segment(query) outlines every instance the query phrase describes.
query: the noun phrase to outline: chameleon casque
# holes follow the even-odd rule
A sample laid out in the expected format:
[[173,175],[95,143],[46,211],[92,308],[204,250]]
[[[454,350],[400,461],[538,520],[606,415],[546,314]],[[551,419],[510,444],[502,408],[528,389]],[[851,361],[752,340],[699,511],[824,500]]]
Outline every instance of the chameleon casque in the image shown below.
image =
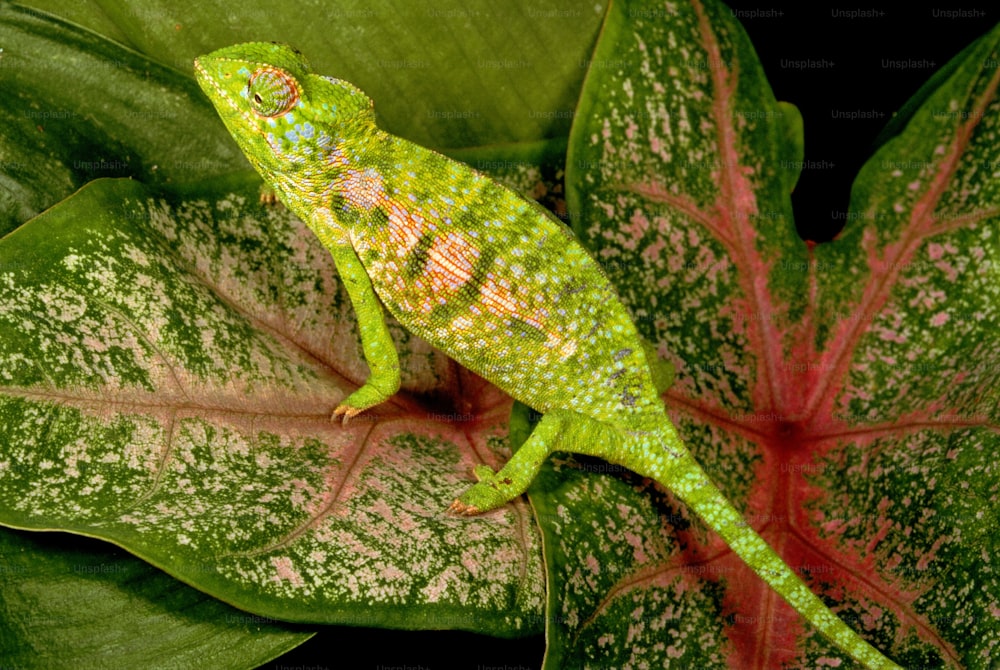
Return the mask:
[[556,450],[597,456],[659,482],[684,500],[757,573],[827,637],[856,660],[872,668],[898,667],[837,618],[748,524],[696,462],[670,422],[651,371],[656,355],[646,349],[627,311],[601,269],[565,227],[538,205],[465,165],[377,128],[371,99],[350,83],[312,73],[305,58],[291,47],[270,43],[248,43],[219,50],[195,60],[196,78],[241,149],[284,204],[307,224],[330,252],[355,309],[370,377],[333,411],[345,420],[390,398],[400,385],[399,361],[382,313],[382,305],[407,328],[543,416],[528,439],[499,472],[480,465],[473,472],[479,481],[450,505],[452,513],[475,514],[496,508],[523,494],[548,455]]

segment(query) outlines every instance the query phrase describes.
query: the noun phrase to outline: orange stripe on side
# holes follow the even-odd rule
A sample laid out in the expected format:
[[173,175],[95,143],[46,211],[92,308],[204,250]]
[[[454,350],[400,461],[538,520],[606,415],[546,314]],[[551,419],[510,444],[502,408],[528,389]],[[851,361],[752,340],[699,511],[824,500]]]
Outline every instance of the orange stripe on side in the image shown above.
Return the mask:
[[389,201],[388,208],[388,231],[399,258],[409,255],[427,229],[423,218],[418,214],[409,211],[395,201]]
[[435,290],[454,293],[473,279],[474,265],[480,255],[479,250],[455,233],[449,233],[445,236],[435,239],[427,251],[428,259],[426,271]]
[[[516,319],[537,329],[547,337],[545,346],[552,348],[558,347],[562,339],[557,332],[547,329],[543,321],[544,315],[535,310],[534,315],[528,315],[527,311],[529,306],[525,301],[517,299],[506,279],[488,276],[483,282],[480,288],[481,304],[489,311],[497,316]],[[575,351],[575,346],[562,346],[559,352],[564,359]]]

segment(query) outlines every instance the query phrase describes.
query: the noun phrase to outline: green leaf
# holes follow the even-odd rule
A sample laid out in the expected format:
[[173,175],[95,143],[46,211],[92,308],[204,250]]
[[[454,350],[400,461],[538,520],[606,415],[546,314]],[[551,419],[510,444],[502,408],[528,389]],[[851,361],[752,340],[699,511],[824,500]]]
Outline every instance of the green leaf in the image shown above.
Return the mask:
[[[184,585],[151,566],[106,545],[58,535],[31,534],[0,530],[0,591],[3,595],[4,624],[0,629],[0,649],[5,667],[78,667],[95,668],[126,667],[219,668],[254,667],[281,654],[313,636],[291,626],[240,611]],[[114,649],[113,662],[107,650]]]
[[[12,233],[0,246],[0,274],[0,473],[0,518],[11,527],[68,530],[113,541],[188,583],[256,614],[294,621],[477,630],[512,636],[536,630],[543,594],[537,537],[525,507],[519,504],[479,520],[445,515],[446,506],[468,483],[468,471],[496,445],[507,403],[427,347],[397,329],[405,389],[393,401],[344,428],[330,420],[330,411],[365,375],[355,323],[327,252],[302,224],[286,213],[251,204],[255,185],[208,202],[198,197],[169,203],[153,198],[134,180],[99,180]],[[461,387],[473,392],[467,400],[450,395]]]
[[603,17],[604,5],[561,0],[540,6],[526,0],[498,5],[488,0],[439,0],[428,6],[400,0],[310,2],[279,8],[270,0],[243,0],[238,7],[223,0],[147,0],[141,3],[78,0],[66,15],[66,3],[55,0],[31,0],[30,6],[65,16],[79,24],[101,32],[185,74],[191,72],[193,58],[230,44],[267,39],[291,44],[307,55],[316,72],[349,80],[377,101],[376,110],[390,131],[431,147],[463,147],[479,144],[530,141],[567,135],[587,61]]
[[0,109],[0,236],[75,191],[78,187],[95,178],[129,176],[159,187],[199,182],[211,176],[250,169],[187,71],[180,74],[102,37],[35,11],[4,2],[0,4],[0,30],[3,36],[0,54],[0,86],[7,94]]
[[[869,160],[853,187],[851,223],[837,241],[810,248],[795,234],[788,197],[801,167],[801,117],[789,107],[775,102],[750,44],[727,8],[712,1],[674,4],[665,10],[638,1],[611,7],[581,98],[569,148],[566,197],[574,226],[612,276],[645,335],[677,366],[677,379],[665,399],[689,447],[748,520],[844,619],[905,667],[982,667],[996,655],[1000,586],[995,575],[997,496],[995,447],[998,370],[997,191],[996,143],[999,28],[965,50],[919,98],[908,122]],[[836,665],[846,661],[674,499],[630,475],[591,471],[605,464],[572,459],[554,462],[534,491],[550,579],[548,667],[759,667]]]

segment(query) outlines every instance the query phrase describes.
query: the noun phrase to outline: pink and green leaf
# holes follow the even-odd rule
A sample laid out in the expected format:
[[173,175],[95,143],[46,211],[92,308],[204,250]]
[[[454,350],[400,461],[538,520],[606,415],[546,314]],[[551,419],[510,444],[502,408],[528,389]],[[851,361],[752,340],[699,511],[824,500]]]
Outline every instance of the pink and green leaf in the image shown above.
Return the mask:
[[[203,591],[263,617],[413,628],[465,628],[509,636],[538,631],[547,578],[548,667],[612,666],[743,667],[837,664],[841,657],[667,493],[600,461],[556,456],[530,492],[538,529],[523,503],[478,519],[449,519],[442,510],[467,484],[472,463],[503,460],[508,400],[395,326],[407,376],[405,390],[390,404],[342,429],[326,415],[366,374],[351,312],[322,247],[291,217],[259,207],[242,158],[188,78],[95,34],[7,3],[0,10],[5,40],[0,78],[9,92],[0,127],[3,232],[48,209],[0,242],[0,523],[19,528],[62,530],[108,539]],[[296,43],[323,73],[346,77],[372,94],[390,130],[457,156],[561,207],[556,170],[538,171],[565,142],[566,118],[575,117],[566,168],[571,222],[612,276],[643,332],[679,372],[665,399],[693,453],[757,528],[841,616],[905,666],[983,667],[993,655],[1000,609],[995,576],[997,472],[989,456],[996,425],[995,278],[997,30],[968,48],[916,95],[854,185],[850,225],[836,242],[811,247],[796,237],[788,201],[802,161],[802,119],[792,106],[775,102],[752,49],[730,11],[718,3],[613,3],[594,53],[589,53],[601,15],[569,6],[508,29],[533,45],[472,30],[443,36],[455,22],[402,10],[392,3],[340,9],[355,27],[331,45],[327,27],[247,1],[247,18],[227,24],[223,4],[201,1],[176,22],[176,3],[146,3],[135,11],[77,2],[66,16],[180,70],[199,52],[263,35]],[[243,657],[246,629],[215,624],[186,638],[163,625],[166,653],[192,653],[191,639],[207,634],[228,665],[253,665],[302,638],[275,626]],[[31,625],[0,639],[4,659],[44,644],[56,659],[74,658],[60,636]],[[7,530],[13,552],[85,566],[88,561]],[[28,618],[29,598],[16,595],[19,574],[3,573],[7,615]],[[133,593],[132,581],[89,572],[84,585]],[[490,14],[493,6],[463,1],[439,11]],[[37,586],[53,602],[69,580]],[[104,630],[129,635],[130,623],[107,618]],[[67,197],[96,176],[122,174],[143,181],[100,180]],[[129,576],[143,564],[114,553]]]
[[536,533],[524,504],[476,521],[445,515],[446,506],[466,485],[471,464],[492,453],[508,404],[504,397],[398,329],[405,393],[345,428],[329,420],[331,408],[364,376],[356,328],[328,254],[299,222],[283,211],[273,212],[248,202],[257,188],[253,182],[241,193],[169,203],[153,198],[135,181],[98,180],[6,237],[0,251],[0,268],[21,257],[32,261],[0,275],[0,376],[0,435],[4,436],[0,506],[5,524],[21,528],[70,530],[111,540],[192,585],[249,611],[283,620],[411,627],[454,627],[511,635],[535,630],[544,592]]
[[[997,242],[997,67],[998,30],[965,51],[905,124],[866,164],[853,189],[851,223],[836,241],[811,248],[795,234],[788,197],[799,169],[798,114],[775,102],[751,47],[728,10],[713,2],[673,5],[666,15],[644,16],[642,3],[613,4],[593,63],[630,62],[631,68],[591,67],[568,151],[567,196],[574,225],[614,278],[642,330],[677,367],[678,377],[665,399],[691,450],[754,526],[840,615],[903,665],[980,666],[996,654],[1000,587],[992,573],[997,486],[991,457],[996,431]],[[550,657],[558,652],[561,664],[624,665],[640,656],[652,665],[770,667],[783,663],[812,667],[839,655],[721,544],[681,509],[627,520],[644,506],[593,494],[601,479],[592,475],[558,491],[561,514],[542,524],[547,556],[565,559],[550,575]],[[660,531],[645,529],[630,564],[619,555],[618,528],[651,524]],[[561,520],[588,515],[604,519],[584,541],[567,533]],[[690,626],[693,611],[716,616],[719,627]],[[651,508],[653,497],[636,481],[632,491]]]

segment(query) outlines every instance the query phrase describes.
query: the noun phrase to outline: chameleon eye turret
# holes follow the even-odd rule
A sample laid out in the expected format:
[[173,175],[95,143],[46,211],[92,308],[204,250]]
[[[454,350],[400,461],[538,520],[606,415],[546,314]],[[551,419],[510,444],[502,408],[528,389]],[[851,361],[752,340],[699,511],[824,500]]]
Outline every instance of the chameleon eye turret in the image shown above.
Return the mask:
[[297,82],[287,73],[281,70],[265,67],[258,69],[251,74],[247,86],[247,96],[250,102],[251,109],[260,116],[270,118],[282,115],[293,109],[299,99],[299,88]]

